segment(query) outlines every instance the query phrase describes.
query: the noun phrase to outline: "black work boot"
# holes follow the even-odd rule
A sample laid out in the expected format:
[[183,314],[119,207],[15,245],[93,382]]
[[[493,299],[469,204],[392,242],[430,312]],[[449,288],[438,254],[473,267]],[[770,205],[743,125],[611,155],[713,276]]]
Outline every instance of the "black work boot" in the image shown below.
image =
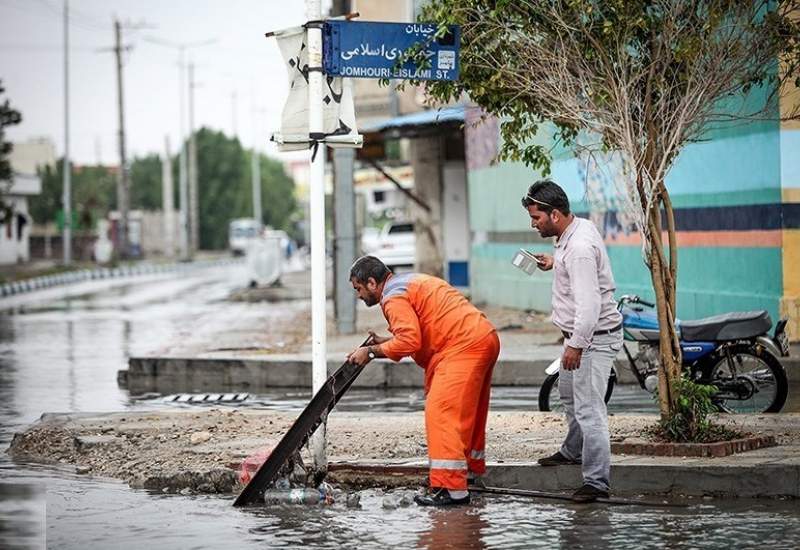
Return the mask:
[[566,457],[558,451],[556,453],[550,456],[539,459],[538,462],[541,466],[549,467],[549,466],[572,465],[576,465],[581,464],[581,462],[572,460]]
[[579,503],[589,503],[594,502],[599,498],[609,498],[609,492],[587,484],[585,484],[574,493],[573,492],[572,500]]
[[457,499],[452,498],[448,490],[444,488],[431,488],[427,495],[415,495],[414,500],[419,506],[445,506],[469,504],[470,500],[469,493],[466,497]]

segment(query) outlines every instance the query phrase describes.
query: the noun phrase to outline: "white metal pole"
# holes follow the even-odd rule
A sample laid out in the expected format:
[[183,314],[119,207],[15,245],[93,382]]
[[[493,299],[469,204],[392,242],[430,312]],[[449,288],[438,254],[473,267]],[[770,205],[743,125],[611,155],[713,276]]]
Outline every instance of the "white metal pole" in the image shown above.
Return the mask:
[[172,164],[169,136],[165,136],[165,147],[164,156],[162,164],[162,203],[164,230],[164,255],[169,258],[174,258],[174,206],[173,187]]
[[[323,385],[327,377],[326,336],[326,309],[325,198],[324,179],[325,145],[320,143],[319,150],[312,157],[310,167],[310,191],[309,195],[310,215],[312,316],[312,389],[315,395]],[[323,76],[321,71],[322,63],[322,30],[317,26],[312,25],[307,30],[308,61],[309,71],[309,135],[320,135],[323,131]],[[325,433],[326,427],[324,423],[312,438],[311,446],[314,469],[322,472],[327,469],[325,446],[326,437]],[[306,0],[307,20],[317,22],[321,20],[321,0]]]
[[69,140],[69,41],[68,0],[64,0],[64,134],[65,138],[63,168],[63,182],[62,197],[64,217],[63,236],[63,263],[68,266],[71,262],[71,242],[72,232],[71,222],[72,218],[71,209],[71,170]]

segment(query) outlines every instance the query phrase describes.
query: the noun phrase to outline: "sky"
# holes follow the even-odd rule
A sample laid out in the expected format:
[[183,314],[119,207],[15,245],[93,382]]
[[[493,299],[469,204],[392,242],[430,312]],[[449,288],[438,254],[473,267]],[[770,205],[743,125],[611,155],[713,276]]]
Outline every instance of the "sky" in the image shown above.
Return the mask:
[[[195,64],[195,127],[208,126],[231,135],[235,133],[246,147],[251,147],[257,134],[261,150],[274,155],[275,148],[267,140],[272,131],[277,130],[289,83],[275,39],[266,39],[263,33],[305,23],[304,0],[71,0],[69,34],[70,153],[74,164],[119,164],[116,70],[113,21],[116,16],[123,25],[123,44],[131,47],[124,56],[123,78],[125,125],[128,158],[164,151],[165,136],[169,136],[172,152],[176,152],[180,134],[180,78],[178,49],[159,45],[155,41],[189,44],[213,40],[213,43],[186,49],[186,58]],[[2,97],[22,113],[23,123],[6,129],[8,138],[15,142],[40,137],[51,138],[60,157],[64,150],[64,97],[63,0],[0,0],[0,78],[6,90]]]

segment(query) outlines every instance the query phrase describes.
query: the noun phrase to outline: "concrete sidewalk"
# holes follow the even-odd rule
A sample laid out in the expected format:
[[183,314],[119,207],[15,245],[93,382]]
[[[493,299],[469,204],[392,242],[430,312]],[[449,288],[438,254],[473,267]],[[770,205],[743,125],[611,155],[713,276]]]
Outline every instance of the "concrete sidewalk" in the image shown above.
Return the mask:
[[[15,459],[75,465],[77,473],[119,478],[135,486],[161,491],[227,493],[239,490],[236,479],[241,460],[257,451],[271,448],[281,439],[295,418],[294,414],[276,411],[197,409],[191,410],[111,413],[49,414],[23,432],[15,436],[9,451]],[[773,436],[779,445],[720,458],[655,457],[614,455],[612,461],[612,483],[614,494],[698,495],[746,497],[800,497],[800,414],[720,416],[716,421],[742,430]],[[412,486],[426,481],[426,451],[422,413],[392,414],[333,412],[328,421],[328,451],[332,480],[351,486]],[[570,491],[580,486],[580,469],[575,466],[543,468],[534,461],[557,450],[567,428],[562,416],[550,413],[492,412],[487,427],[487,454],[491,463],[485,481],[487,485],[549,491]],[[639,435],[644,426],[654,423],[653,415],[616,415],[609,418],[612,442]],[[302,450],[308,465],[307,449]]]

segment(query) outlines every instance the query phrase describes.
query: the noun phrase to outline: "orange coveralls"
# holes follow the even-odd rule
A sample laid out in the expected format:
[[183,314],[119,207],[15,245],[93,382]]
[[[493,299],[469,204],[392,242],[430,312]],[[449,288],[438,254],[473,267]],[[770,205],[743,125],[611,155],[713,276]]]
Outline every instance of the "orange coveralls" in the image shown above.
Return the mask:
[[479,475],[485,473],[485,431],[489,404],[491,375],[499,353],[499,340],[495,329],[482,312],[469,303],[463,295],[443,280],[423,274],[408,273],[390,276],[383,289],[381,306],[393,337],[380,346],[384,355],[395,361],[410,355],[425,371],[425,419],[430,467],[430,487],[466,490],[468,471]]

